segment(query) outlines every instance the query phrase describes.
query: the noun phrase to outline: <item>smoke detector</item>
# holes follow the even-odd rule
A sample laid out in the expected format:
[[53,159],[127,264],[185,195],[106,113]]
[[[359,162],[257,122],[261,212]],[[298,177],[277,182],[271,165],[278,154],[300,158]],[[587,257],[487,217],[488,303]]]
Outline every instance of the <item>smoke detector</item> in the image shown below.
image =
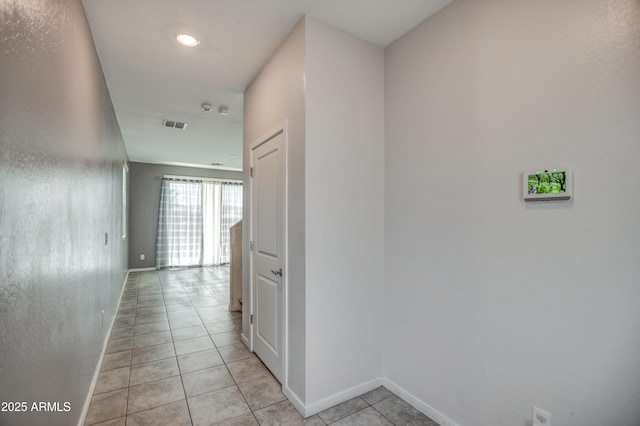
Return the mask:
[[208,103],[202,103],[201,106],[201,110],[206,113],[208,113],[212,111],[212,105]]
[[174,121],[168,120],[164,119],[166,120],[163,120],[163,126],[176,129],[185,130],[187,126],[187,123],[183,122]]

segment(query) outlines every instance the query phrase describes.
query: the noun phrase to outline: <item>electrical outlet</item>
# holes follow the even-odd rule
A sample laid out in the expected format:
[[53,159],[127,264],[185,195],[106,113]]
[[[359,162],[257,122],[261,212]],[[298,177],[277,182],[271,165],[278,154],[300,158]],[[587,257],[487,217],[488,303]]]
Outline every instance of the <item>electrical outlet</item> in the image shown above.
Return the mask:
[[101,313],[101,318],[102,326],[104,326],[105,322],[105,312],[103,309]]
[[141,261],[144,261],[146,257],[145,254],[140,254],[139,258],[140,258]]
[[551,414],[537,407],[533,406],[532,409],[532,417],[533,421],[532,426],[551,426]]

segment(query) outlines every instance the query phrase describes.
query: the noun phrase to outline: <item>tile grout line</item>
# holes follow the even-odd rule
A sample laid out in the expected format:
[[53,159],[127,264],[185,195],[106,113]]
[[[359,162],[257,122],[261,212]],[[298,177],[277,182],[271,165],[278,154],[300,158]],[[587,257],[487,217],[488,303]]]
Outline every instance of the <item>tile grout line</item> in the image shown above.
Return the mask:
[[133,343],[135,339],[135,327],[137,323],[138,301],[139,294],[140,290],[139,288],[140,280],[140,276],[138,273],[137,277],[136,290],[136,302],[134,310],[134,321],[132,337],[132,341],[131,356],[129,364],[129,377],[127,391],[127,395],[125,407],[125,425],[128,416],[129,402],[130,391],[131,385],[131,371],[133,359]]
[[[189,415],[189,421],[193,426],[194,422],[190,407],[186,393],[184,381],[183,376],[178,357],[177,350],[175,346],[175,341],[173,337],[173,330],[171,327],[171,323],[169,322],[168,313],[167,314],[167,320],[169,324],[170,333],[172,337],[172,341],[174,349],[175,356],[177,367],[178,365],[178,370],[182,387],[182,390],[185,397],[185,404],[187,408],[187,411]],[[180,285],[184,292],[184,287],[181,282]],[[165,302],[165,312],[166,310],[166,300]],[[164,294],[164,290],[163,291]]]
[[[229,369],[226,361],[219,352],[218,347],[213,340],[209,332],[205,327],[208,335],[211,339],[215,349],[223,363],[224,366],[232,380],[234,385],[237,389],[250,412],[256,421],[257,421],[249,404],[241,390],[235,378]],[[203,322],[199,312],[195,309],[198,314],[198,318]],[[222,421],[230,420],[231,419],[226,419]]]
[[[139,365],[146,364],[144,361],[133,365],[133,351],[137,350],[161,345],[166,343],[161,343],[134,348],[134,340],[138,337],[162,332],[149,332],[142,334],[136,334],[136,328],[141,325],[159,323],[164,321],[149,323],[141,323],[139,315],[141,310],[149,308],[150,315],[153,315],[153,308],[162,307],[167,318],[167,322],[169,326],[169,334],[174,351],[174,356],[146,362],[151,363],[174,358],[178,369],[178,373],[182,387],[182,391],[189,415],[190,420],[193,424],[193,420],[185,389],[185,384],[183,378],[185,374],[195,373],[205,368],[184,374],[179,364],[174,331],[176,330],[189,327],[172,328],[167,307],[165,282],[160,279],[151,281],[158,284],[153,286],[148,285],[140,286],[142,282],[139,275],[137,277],[137,282],[135,287],[136,299],[134,306],[126,308],[134,310],[127,315],[133,315],[133,322],[131,326],[131,344],[128,363],[129,367],[127,382],[127,397],[124,417],[126,422],[128,416],[130,389],[132,386],[132,368]],[[237,319],[227,312],[228,318],[220,319],[209,324],[214,324],[218,322],[227,322],[232,321],[234,325],[230,330],[226,330],[215,333],[211,333],[204,322],[203,316],[209,315],[200,311],[213,306],[218,307],[223,306],[218,298],[207,286],[207,282],[202,279],[198,279],[199,283],[188,287],[203,286],[207,292],[204,296],[211,297],[216,301],[215,305],[204,304],[201,306],[197,306],[192,302],[199,296],[192,292],[187,292],[187,288],[184,283],[180,283],[181,293],[188,297],[190,307],[187,309],[193,309],[202,326],[206,331],[207,335],[190,338],[208,337],[221,361],[234,384],[228,387],[235,386],[240,393],[242,398],[249,410],[245,415],[250,412],[254,420],[259,423],[255,415],[256,410],[252,409],[243,393],[240,389],[240,385],[229,369],[228,365],[234,362],[240,362],[246,359],[240,359],[229,362],[223,358],[220,349],[227,346],[231,346],[238,342],[230,341],[226,344],[220,346],[214,341],[213,335],[236,332],[240,326]],[[162,305],[152,306],[144,306],[140,308],[138,305],[139,296],[143,293],[148,294],[152,298],[155,294],[155,290],[156,286],[160,291],[160,296],[162,301]],[[175,401],[144,409],[132,414],[142,413],[177,402]],[[210,349],[203,349],[187,353],[182,355],[188,355],[205,351]],[[287,400],[285,400],[276,402],[260,408],[261,409],[267,408]],[[151,383],[164,379],[157,379],[145,383]],[[260,379],[260,377],[245,383],[250,383]],[[133,287],[128,292],[132,293]],[[191,295],[195,295],[193,299]]]

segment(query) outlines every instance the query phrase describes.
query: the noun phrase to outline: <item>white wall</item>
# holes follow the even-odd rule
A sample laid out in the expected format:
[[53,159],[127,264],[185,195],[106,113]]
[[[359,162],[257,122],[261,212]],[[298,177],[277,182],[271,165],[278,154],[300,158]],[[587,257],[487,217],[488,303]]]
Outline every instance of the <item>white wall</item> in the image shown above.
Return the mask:
[[[637,187],[640,180],[640,3],[634,0],[600,1],[591,0],[539,1],[457,0],[385,49],[386,153],[386,199],[384,372],[388,384],[427,410],[438,410],[442,424],[530,426],[532,404],[552,412],[555,425],[638,425],[640,415],[640,198]],[[566,164],[574,169],[574,202],[524,204],[520,188],[522,170]]]
[[[309,415],[371,389],[381,383],[382,361],[382,318],[384,231],[384,50],[314,19],[306,18],[299,23],[245,93],[245,169],[248,173],[249,145],[285,119],[288,123],[288,263],[289,321],[288,383],[284,388],[293,394],[293,401],[304,414]],[[249,276],[245,270],[244,297],[247,304]],[[250,218],[249,199],[245,198],[245,218]],[[249,335],[248,322],[245,318],[243,333]]]
[[[290,321],[288,340],[289,349],[288,358],[289,368],[288,383],[284,385],[302,402],[305,398],[305,237],[304,231],[305,193],[304,155],[305,127],[305,88],[304,84],[305,68],[305,24],[303,19],[296,26],[245,92],[244,103],[243,155],[244,187],[249,188],[249,168],[250,157],[249,146],[266,133],[287,119],[288,125],[288,206],[287,243],[289,248],[287,261],[288,283],[288,304],[289,314],[294,320]],[[250,225],[250,191],[244,192],[243,255],[243,298],[244,306],[250,306],[249,292],[250,287],[248,240]],[[250,334],[249,309],[243,309],[243,335],[248,338]]]
[[305,148],[306,298],[306,320],[307,414],[311,414],[379,385],[382,371],[382,321],[384,218],[384,68],[383,49],[312,18],[307,18],[306,29],[306,144]]

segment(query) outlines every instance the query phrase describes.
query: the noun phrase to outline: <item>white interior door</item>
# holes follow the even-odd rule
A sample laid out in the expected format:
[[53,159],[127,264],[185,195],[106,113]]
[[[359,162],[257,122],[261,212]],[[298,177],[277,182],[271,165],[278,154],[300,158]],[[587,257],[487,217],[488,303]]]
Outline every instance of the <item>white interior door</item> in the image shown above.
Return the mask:
[[253,319],[252,332],[253,349],[278,380],[283,383],[283,338],[284,334],[283,319],[284,299],[283,295],[284,267],[284,234],[285,134],[281,131],[251,149],[252,184],[251,188],[252,192],[251,265],[252,289],[252,311]]

